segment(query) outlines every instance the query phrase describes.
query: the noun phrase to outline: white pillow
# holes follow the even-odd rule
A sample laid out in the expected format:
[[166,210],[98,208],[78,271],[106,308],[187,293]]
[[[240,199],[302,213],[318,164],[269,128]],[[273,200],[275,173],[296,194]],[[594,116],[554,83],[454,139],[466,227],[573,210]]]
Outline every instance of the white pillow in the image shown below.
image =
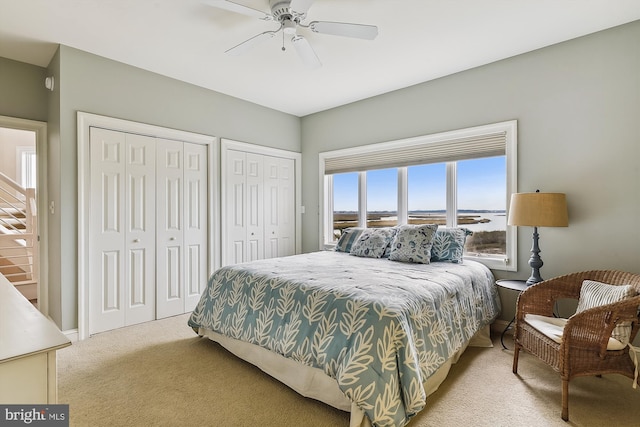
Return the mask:
[[[590,280],[584,280],[581,289],[576,313],[602,305],[611,304],[636,295],[636,289],[630,285],[612,285]],[[628,322],[624,322],[617,325],[612,332],[612,337],[626,345],[629,341],[631,330],[631,324]]]
[[[561,343],[565,327],[568,320],[569,319],[542,316],[533,314],[525,314],[524,320],[533,327],[551,339],[558,343]],[[607,350],[621,350],[627,345],[612,337],[608,340]]]

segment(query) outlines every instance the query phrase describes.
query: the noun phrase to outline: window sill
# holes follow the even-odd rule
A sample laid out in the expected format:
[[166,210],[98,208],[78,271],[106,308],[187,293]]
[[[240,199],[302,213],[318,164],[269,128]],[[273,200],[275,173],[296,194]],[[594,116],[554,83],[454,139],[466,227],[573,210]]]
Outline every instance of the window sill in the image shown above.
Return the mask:
[[465,256],[464,260],[476,261],[485,265],[491,270],[514,271],[518,271],[514,261],[506,257],[500,257],[484,255],[475,255],[473,256]]

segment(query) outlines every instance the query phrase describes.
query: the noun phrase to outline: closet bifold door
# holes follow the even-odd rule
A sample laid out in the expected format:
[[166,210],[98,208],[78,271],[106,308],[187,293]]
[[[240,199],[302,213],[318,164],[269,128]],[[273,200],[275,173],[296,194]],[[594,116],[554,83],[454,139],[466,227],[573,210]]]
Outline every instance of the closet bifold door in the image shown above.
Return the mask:
[[91,334],[155,319],[155,153],[154,138],[97,128],[90,128],[91,195],[91,206],[89,225],[91,247],[89,257],[91,283],[89,289],[89,330]]
[[158,319],[183,313],[194,308],[206,284],[207,276],[207,237],[208,233],[207,208],[207,147],[196,144],[157,138],[156,146],[157,160],[156,180],[157,190],[156,225],[157,257],[157,283],[156,302]]
[[157,162],[156,182],[157,188],[156,192],[157,202],[156,211],[157,255],[157,319],[183,313],[184,301],[184,283],[183,218],[183,144],[177,141],[157,139],[156,144]]
[[265,258],[281,257],[295,254],[295,231],[294,204],[295,196],[294,161],[290,159],[268,156],[264,156],[264,212]]
[[225,215],[224,233],[226,233],[223,257],[223,265],[230,265],[264,258],[264,208],[263,155],[234,150],[228,150],[227,155],[228,169],[224,178],[225,192]]
[[246,252],[247,248],[246,239],[246,153],[241,151],[231,150],[227,150],[227,171],[224,177],[225,195],[225,199],[223,202],[224,215],[225,219],[222,225],[224,238],[224,243],[222,255],[222,265],[231,265],[244,262],[246,259]]
[[264,197],[263,160],[264,156],[252,153],[246,153],[246,193],[247,198],[245,216],[246,214],[246,261],[250,261],[259,260],[264,258]]
[[185,304],[183,312],[192,311],[196,306],[206,286],[208,278],[208,219],[207,215],[208,197],[208,148],[203,145],[184,142],[184,205],[185,211],[184,216],[185,222],[184,226],[185,280]]

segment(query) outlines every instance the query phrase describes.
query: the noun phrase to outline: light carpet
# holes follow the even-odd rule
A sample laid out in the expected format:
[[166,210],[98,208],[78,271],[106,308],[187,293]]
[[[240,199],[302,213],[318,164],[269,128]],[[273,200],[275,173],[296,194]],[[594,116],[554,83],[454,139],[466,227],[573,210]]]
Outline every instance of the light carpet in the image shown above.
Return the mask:
[[[59,403],[70,404],[70,426],[302,426],[349,426],[349,414],[314,400],[303,397],[248,363],[242,361],[206,338],[199,338],[187,324],[187,314],[102,333],[58,351]],[[511,373],[513,351],[502,349],[498,340],[494,339],[494,348],[468,348],[439,390],[428,398],[427,407],[409,423],[409,427],[486,426],[496,427],[505,426],[549,427],[558,426],[640,426],[640,389],[632,389],[632,380],[619,375],[577,378],[570,382],[569,423],[560,419],[561,384],[559,375],[529,354],[521,353],[518,376]],[[504,340],[511,349],[513,342]]]

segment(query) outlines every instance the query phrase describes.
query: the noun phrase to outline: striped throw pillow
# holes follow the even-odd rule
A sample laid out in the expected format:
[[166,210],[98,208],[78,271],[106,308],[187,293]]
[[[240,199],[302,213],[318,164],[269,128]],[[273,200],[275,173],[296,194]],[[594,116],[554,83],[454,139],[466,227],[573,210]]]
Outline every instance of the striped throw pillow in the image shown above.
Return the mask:
[[[611,304],[636,295],[636,291],[634,287],[630,285],[612,285],[590,280],[584,280],[582,285],[576,313],[602,305]],[[629,322],[625,322],[616,326],[612,333],[612,337],[626,345],[629,341],[631,330],[631,326]]]
[[340,252],[350,253],[352,245],[358,240],[364,229],[356,227],[351,227],[353,228],[348,228],[343,231],[335,248],[335,251]]

